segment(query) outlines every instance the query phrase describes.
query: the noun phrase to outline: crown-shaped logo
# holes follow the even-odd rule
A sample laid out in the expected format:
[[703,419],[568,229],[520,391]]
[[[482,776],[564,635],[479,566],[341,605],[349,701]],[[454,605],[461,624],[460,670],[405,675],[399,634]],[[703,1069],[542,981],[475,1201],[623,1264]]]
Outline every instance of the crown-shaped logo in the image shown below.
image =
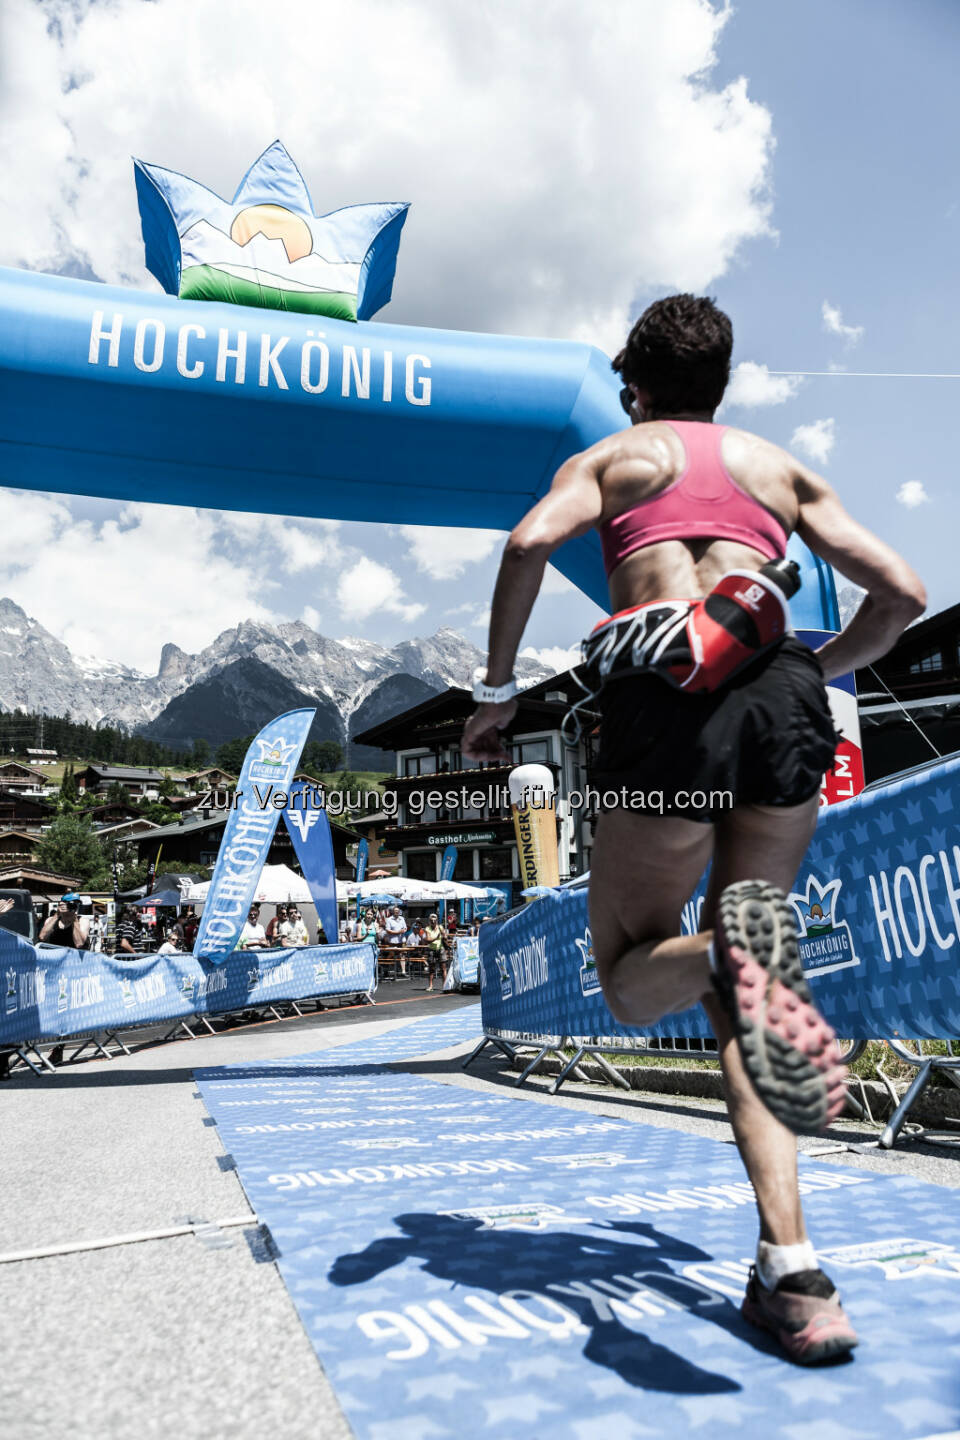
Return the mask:
[[260,750],[259,763],[268,765],[281,766],[286,764],[290,756],[298,748],[296,742],[286,743],[281,736],[275,739],[257,740],[256,742]]
[[834,879],[822,885],[813,875],[808,875],[805,893],[792,892],[788,898],[796,913],[799,923],[801,935],[812,937],[832,929],[836,926],[834,910],[842,883],[841,879]]
[[15,968],[11,967],[5,972],[6,982],[6,998],[8,999],[16,996],[16,990],[17,972]]
[[407,201],[352,205],[317,217],[305,181],[279,139],[250,166],[231,202],[184,175],[134,159],[135,176],[147,267],[168,293],[187,299],[212,300],[328,316],[345,320],[368,319],[390,300],[401,231],[409,206]]
[[582,938],[575,939],[574,943],[580,954],[581,963],[584,968],[595,968],[596,964],[592,943],[592,934],[588,925]]

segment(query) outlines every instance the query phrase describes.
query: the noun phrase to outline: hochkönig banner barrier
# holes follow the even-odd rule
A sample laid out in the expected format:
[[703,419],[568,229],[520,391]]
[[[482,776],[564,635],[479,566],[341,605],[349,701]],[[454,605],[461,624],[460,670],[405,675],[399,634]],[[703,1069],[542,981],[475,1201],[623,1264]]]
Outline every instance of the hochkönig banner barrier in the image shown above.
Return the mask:
[[365,944],[236,951],[216,965],[189,954],[152,955],[130,961],[59,947],[34,945],[10,932],[0,930],[0,971],[3,977],[3,1004],[0,1010],[0,1044],[16,1045],[129,1028],[146,1024],[271,1005],[283,1001],[372,993],[376,985],[376,965],[373,947]]
[[[854,1039],[888,1036],[922,1039],[960,1036],[960,757],[919,770],[824,811],[789,898],[795,911],[805,969],[820,1008],[840,1035]],[[484,1032],[509,1038],[706,1037],[711,1033],[699,1006],[642,1029],[622,1026],[611,1016],[601,993],[593,956],[585,890],[556,891],[528,904],[522,913],[483,925],[479,934]],[[683,914],[683,930],[696,930],[705,893],[702,881]]]

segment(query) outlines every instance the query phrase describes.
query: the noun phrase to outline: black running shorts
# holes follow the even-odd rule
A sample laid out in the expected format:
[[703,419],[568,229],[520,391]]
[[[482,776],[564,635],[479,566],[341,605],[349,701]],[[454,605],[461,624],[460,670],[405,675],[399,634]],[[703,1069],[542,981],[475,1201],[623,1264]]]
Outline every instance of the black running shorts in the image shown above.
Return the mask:
[[808,647],[789,635],[713,693],[685,694],[657,675],[640,673],[605,683],[600,698],[601,721],[599,751],[589,774],[590,788],[599,793],[599,809],[626,808],[642,813],[674,815],[710,823],[737,805],[760,804],[785,807],[800,804],[819,792],[823,774],[832,764],[839,737],[832,720],[820,663]]

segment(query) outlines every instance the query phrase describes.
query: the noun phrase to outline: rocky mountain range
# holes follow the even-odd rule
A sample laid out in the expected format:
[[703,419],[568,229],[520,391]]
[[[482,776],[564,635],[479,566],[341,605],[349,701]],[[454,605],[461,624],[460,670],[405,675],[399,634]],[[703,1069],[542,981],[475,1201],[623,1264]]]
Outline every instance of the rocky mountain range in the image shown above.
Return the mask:
[[[280,711],[308,704],[318,711],[310,738],[338,740],[354,769],[382,764],[383,753],[352,744],[352,736],[452,685],[471,687],[473,670],[484,661],[484,653],[454,630],[442,627],[434,636],[406,641],[390,648],[362,639],[329,640],[299,620],[275,625],[247,620],[223,632],[204,650],[190,655],[171,642],[163,646],[157,675],[151,676],[117,663],[78,656],[9,599],[0,599],[0,710],[21,709],[123,728],[184,750],[200,737],[213,745],[252,732]],[[518,678],[528,685],[550,673],[535,661],[518,661]]]

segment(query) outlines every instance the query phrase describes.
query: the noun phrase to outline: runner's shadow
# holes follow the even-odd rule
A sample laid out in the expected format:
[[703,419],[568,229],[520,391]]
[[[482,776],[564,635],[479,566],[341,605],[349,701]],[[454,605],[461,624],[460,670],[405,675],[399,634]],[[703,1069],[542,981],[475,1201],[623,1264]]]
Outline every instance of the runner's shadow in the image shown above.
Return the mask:
[[683,1394],[726,1394],[742,1388],[724,1375],[702,1368],[645,1333],[681,1310],[720,1327],[765,1351],[774,1348],[750,1329],[729,1299],[676,1271],[670,1265],[712,1261],[713,1257],[695,1246],[639,1222],[606,1222],[585,1235],[558,1229],[524,1227],[499,1228],[473,1216],[446,1216],[433,1213],[406,1213],[395,1218],[402,1235],[375,1240],[361,1252],[340,1256],[330,1269],[329,1280],[338,1287],[363,1284],[396,1265],[419,1258],[426,1273],[472,1291],[532,1291],[568,1308],[590,1332],[582,1350],[587,1360],[610,1369],[636,1388]]

